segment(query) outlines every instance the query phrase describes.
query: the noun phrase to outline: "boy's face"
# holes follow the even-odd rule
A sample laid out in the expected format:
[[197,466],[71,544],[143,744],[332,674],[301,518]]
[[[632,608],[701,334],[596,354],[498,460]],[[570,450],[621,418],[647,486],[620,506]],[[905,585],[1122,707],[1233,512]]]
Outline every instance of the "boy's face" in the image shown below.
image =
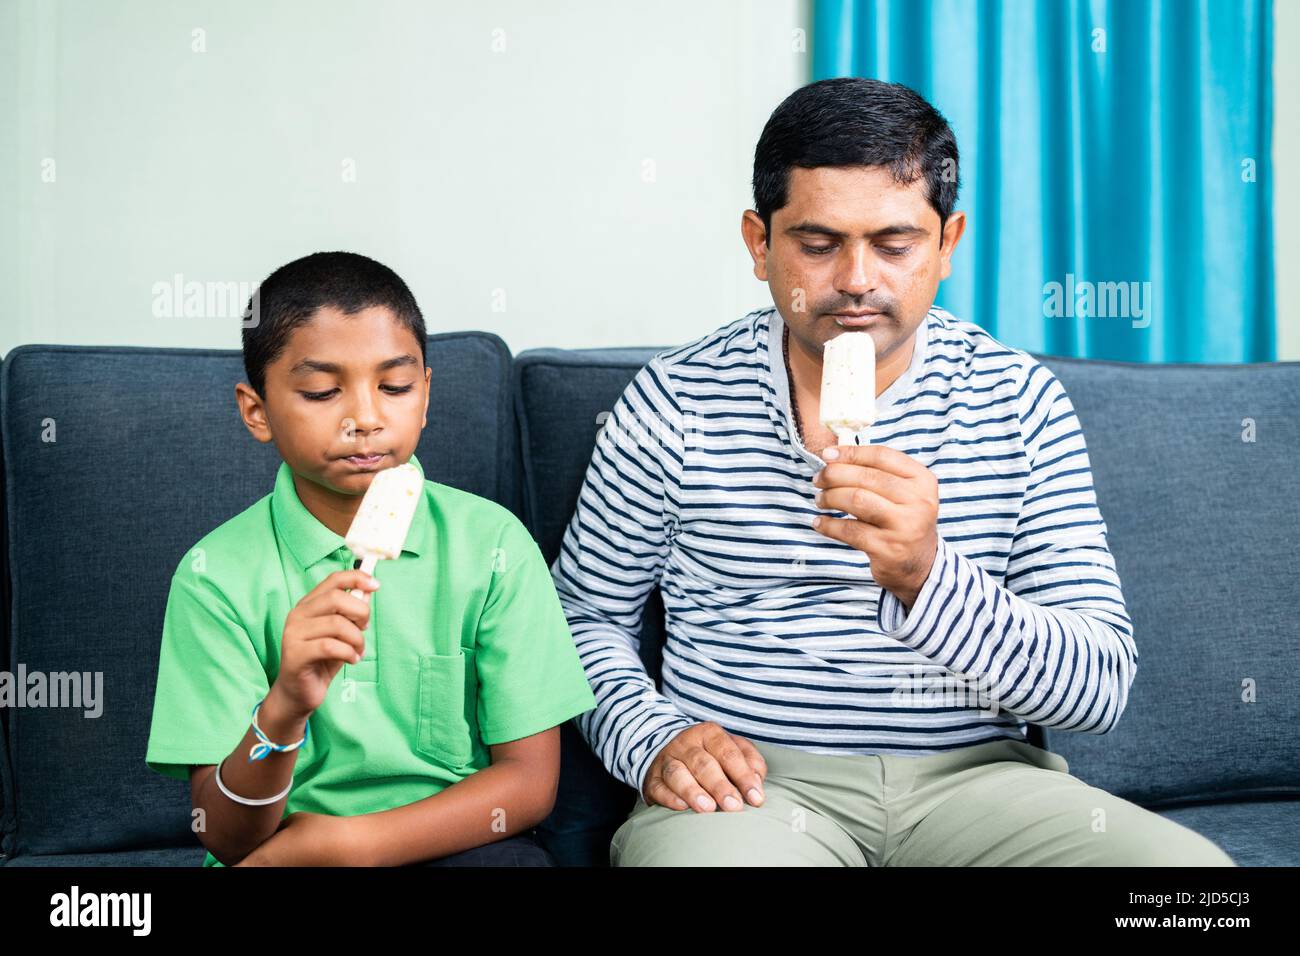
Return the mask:
[[[324,307],[291,334],[284,351],[265,370],[265,395],[260,397],[244,382],[235,387],[245,424],[258,441],[273,442],[293,472],[300,499],[321,521],[341,534],[376,472],[406,462],[413,454],[426,421],[431,370],[423,366],[416,337],[385,307],[371,307],[349,315],[332,306]],[[348,460],[361,455],[380,456],[371,461]]]

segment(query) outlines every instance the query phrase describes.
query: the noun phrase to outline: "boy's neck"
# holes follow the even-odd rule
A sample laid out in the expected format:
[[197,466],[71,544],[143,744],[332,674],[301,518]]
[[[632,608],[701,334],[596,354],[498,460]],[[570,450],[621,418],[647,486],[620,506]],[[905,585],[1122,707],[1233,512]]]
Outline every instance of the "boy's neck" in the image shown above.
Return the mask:
[[345,537],[363,497],[362,496],[339,495],[309,480],[302,478],[294,471],[293,478],[295,490],[303,506],[326,527],[340,536]]

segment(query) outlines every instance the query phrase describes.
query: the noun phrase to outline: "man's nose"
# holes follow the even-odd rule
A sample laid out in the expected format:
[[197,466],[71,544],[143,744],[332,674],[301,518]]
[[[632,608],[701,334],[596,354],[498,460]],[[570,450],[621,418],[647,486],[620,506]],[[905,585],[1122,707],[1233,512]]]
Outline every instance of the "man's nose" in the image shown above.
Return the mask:
[[875,290],[879,280],[879,271],[874,257],[865,243],[858,243],[846,248],[844,255],[840,257],[840,267],[835,277],[836,289],[840,294],[857,298]]

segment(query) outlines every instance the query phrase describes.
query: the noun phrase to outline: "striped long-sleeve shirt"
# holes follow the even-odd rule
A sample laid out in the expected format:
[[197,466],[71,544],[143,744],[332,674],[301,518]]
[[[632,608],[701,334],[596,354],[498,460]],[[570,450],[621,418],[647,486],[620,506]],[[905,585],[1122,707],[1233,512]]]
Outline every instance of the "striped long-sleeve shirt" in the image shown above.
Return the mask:
[[[552,574],[598,706],[576,719],[580,730],[612,775],[638,790],[657,752],[682,729],[706,720],[751,739],[827,754],[929,754],[1007,737],[1024,739],[1028,722],[1065,730],[1105,734],[1123,712],[1139,656],[1094,491],[1085,441],[1070,400],[1054,374],[1026,352],[1007,347],[977,326],[934,307],[918,328],[910,366],[877,400],[877,418],[863,439],[904,452],[939,479],[938,548],[929,576],[910,611],[872,579],[866,554],[815,532],[814,474],[825,462],[802,446],[792,420],[782,349],[782,319],[774,309],[755,312],[692,343],[659,353],[633,378],[602,429]],[[661,693],[640,664],[637,643],[644,601],[657,583],[666,607]]]

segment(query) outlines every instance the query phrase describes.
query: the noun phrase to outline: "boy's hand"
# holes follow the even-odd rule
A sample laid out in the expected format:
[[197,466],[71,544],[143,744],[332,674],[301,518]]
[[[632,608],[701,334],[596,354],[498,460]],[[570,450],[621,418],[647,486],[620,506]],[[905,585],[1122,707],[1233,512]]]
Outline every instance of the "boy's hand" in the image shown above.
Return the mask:
[[370,616],[370,604],[346,592],[357,587],[372,592],[380,586],[374,577],[357,569],[332,572],[301,599],[287,616],[282,635],[280,669],[273,688],[293,717],[308,718],[323,702],[330,683],[344,663],[357,663],[364,652],[364,631]]
[[234,866],[333,866],[370,865],[366,856],[368,843],[364,838],[364,817],[344,817],[300,811],[284,817],[275,833]]
[[763,802],[762,785],[767,769],[764,759],[751,742],[745,738],[729,733],[715,722],[703,722],[684,729],[659,751],[646,773],[643,791],[647,803],[662,805],[674,810],[693,809],[699,812],[711,812],[717,809],[736,811],[743,809],[746,801],[755,806]]

